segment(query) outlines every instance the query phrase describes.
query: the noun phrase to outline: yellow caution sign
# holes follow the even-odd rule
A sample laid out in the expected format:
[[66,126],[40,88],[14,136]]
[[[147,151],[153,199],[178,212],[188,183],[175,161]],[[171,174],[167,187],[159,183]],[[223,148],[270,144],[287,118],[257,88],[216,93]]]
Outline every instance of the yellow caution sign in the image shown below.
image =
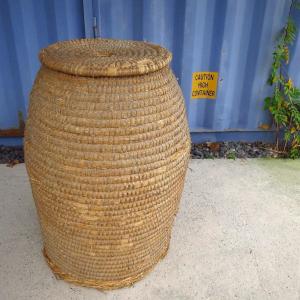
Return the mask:
[[192,86],[192,99],[216,99],[217,91],[218,76],[218,72],[195,72],[193,73]]

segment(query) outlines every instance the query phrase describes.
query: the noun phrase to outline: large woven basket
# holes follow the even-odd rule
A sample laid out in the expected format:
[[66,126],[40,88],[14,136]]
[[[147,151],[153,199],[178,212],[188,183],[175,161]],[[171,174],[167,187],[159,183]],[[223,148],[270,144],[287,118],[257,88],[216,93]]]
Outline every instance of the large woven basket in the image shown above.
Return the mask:
[[50,46],[40,52],[41,67],[32,90],[25,139],[25,159],[44,239],[44,254],[50,267],[58,277],[77,284],[102,289],[110,289],[130,285],[141,278],[167,253],[172,226],[182,192],[189,154],[190,140],[181,90],[169,66],[171,59],[170,51],[158,46],[142,42],[96,39],[85,39],[62,42]]

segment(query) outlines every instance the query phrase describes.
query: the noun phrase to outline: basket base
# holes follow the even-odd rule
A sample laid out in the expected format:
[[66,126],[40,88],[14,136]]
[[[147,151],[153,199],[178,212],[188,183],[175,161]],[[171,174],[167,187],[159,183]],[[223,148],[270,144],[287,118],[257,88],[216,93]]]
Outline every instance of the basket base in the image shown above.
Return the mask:
[[140,280],[152,270],[160,260],[161,260],[168,254],[169,244],[168,246],[163,254],[160,258],[152,267],[137,275],[120,280],[112,281],[97,280],[89,279],[86,280],[78,279],[69,274],[65,273],[60,270],[58,266],[53,263],[47,254],[45,248],[43,248],[43,254],[48,265],[54,274],[57,279],[61,279],[67,282],[80,286],[98,289],[99,290],[109,290],[121,288],[128,287],[132,285],[136,282]]

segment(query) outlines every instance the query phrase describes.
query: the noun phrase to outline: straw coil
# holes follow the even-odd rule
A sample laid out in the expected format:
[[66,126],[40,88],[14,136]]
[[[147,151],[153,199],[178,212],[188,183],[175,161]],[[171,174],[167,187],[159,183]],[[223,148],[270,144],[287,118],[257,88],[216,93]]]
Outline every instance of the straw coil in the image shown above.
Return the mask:
[[130,285],[144,276],[167,253],[171,235],[171,230],[182,192],[189,154],[190,140],[182,93],[176,79],[169,67],[171,53],[162,47],[142,42],[95,39],[86,39],[61,42],[50,46],[40,52],[41,67],[31,93],[28,119],[25,134],[25,160],[40,221],[44,242],[44,255],[50,267],[58,277],[75,284],[102,289],[112,289]]

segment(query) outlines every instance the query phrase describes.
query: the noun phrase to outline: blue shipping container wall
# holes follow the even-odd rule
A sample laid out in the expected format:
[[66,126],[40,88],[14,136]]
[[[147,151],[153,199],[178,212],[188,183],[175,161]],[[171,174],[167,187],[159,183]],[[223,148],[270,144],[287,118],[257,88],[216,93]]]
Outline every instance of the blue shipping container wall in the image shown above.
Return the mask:
[[[39,49],[57,41],[76,38],[95,37],[142,40],[153,42],[165,46],[173,52],[172,66],[182,88],[185,97],[190,129],[194,141],[215,140],[269,140],[273,135],[272,131],[260,129],[261,124],[270,123],[268,115],[262,108],[264,97],[272,92],[266,83],[272,59],[272,52],[276,38],[287,19],[291,1],[286,0],[114,0],[1,0],[0,8],[0,129],[18,127],[19,122],[18,117],[20,111],[25,119],[30,90],[39,66],[38,55]],[[202,71],[219,72],[217,100],[202,99],[191,100],[192,73]],[[293,49],[289,71],[296,84],[300,85],[300,70],[297,63],[300,59],[300,40],[298,36]],[[21,143],[21,139],[13,138],[0,138],[0,144],[10,144]],[[299,13],[293,12],[295,17],[300,25]]]
[[[61,0],[1,0],[0,3],[0,129],[15,128],[19,126],[19,113],[25,118],[29,100],[29,94],[35,77],[40,65],[38,58],[38,54],[40,49],[59,40],[78,38],[82,38],[85,36],[84,25],[83,4],[81,0],[71,0],[67,1]],[[22,144],[22,138],[0,138],[0,144]]]

